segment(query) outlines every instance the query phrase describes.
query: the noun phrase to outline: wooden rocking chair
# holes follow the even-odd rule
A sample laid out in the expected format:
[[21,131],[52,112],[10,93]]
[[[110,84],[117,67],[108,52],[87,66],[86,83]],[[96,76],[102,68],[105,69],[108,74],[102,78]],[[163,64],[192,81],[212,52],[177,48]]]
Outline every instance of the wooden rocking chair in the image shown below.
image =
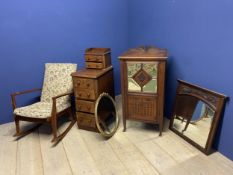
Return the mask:
[[[46,63],[45,66],[45,71],[43,87],[42,89],[36,89],[20,92],[18,92],[11,94],[11,97],[15,123],[16,127],[16,134],[13,136],[17,136],[20,138],[30,133],[34,130],[38,128],[41,124],[46,122],[51,124],[52,128],[53,137],[52,142],[57,142],[61,140],[65,136],[75,123],[76,121],[72,111],[71,104],[71,96],[73,93],[73,87],[72,82],[71,73],[75,72],[77,68],[77,64],[55,63]],[[16,96],[37,91],[42,91],[40,101],[31,105],[23,107],[16,107]],[[62,134],[58,135],[57,130],[57,121],[58,117],[62,116],[67,112],[72,119],[70,124]],[[21,132],[19,123],[20,121],[37,122],[38,124],[34,127],[26,131]]]

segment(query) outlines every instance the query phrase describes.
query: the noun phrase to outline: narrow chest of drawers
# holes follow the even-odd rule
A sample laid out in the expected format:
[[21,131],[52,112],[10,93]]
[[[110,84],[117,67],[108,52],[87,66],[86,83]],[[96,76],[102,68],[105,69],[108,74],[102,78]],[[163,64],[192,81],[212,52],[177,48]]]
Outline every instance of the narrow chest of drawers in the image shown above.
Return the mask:
[[75,100],[76,114],[78,127],[81,129],[89,130],[97,132],[97,128],[95,122],[95,103],[100,94],[104,92],[109,93],[114,99],[114,88],[113,73],[113,69],[111,65],[110,67],[103,69],[84,69],[76,72],[72,74],[73,84],[74,88]]

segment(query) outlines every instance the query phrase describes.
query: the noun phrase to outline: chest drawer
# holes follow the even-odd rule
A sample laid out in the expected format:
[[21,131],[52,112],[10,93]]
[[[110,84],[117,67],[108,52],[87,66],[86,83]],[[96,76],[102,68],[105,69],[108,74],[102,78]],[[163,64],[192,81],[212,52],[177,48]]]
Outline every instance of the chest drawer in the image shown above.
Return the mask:
[[74,78],[73,82],[74,84],[74,88],[78,90],[83,89],[93,89],[91,90],[95,89],[95,80],[86,78]]
[[80,112],[76,112],[77,122],[79,128],[84,129],[97,131],[97,127],[96,126],[94,114],[89,114]]
[[93,113],[95,112],[95,102],[88,101],[82,100],[76,100],[76,110],[79,111]]
[[86,68],[100,69],[103,69],[104,68],[103,63],[91,62],[86,62]]
[[95,90],[78,90],[76,91],[75,89],[75,94],[76,98],[88,100],[95,100],[96,99],[96,95],[94,91]]
[[99,55],[85,55],[85,60],[88,62],[103,62],[103,56]]

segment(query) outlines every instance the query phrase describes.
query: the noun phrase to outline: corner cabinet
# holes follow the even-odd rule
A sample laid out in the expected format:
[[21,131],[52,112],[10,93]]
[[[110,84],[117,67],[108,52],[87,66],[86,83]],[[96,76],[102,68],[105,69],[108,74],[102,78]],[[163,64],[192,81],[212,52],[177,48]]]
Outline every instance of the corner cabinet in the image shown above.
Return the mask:
[[121,84],[123,117],[123,121],[124,131],[126,131],[126,119],[140,121],[148,123],[159,124],[160,135],[162,134],[163,124],[164,98],[165,75],[165,71],[167,56],[167,50],[153,47],[138,47],[140,48],[131,49],[127,51],[119,57],[120,61],[121,73]]

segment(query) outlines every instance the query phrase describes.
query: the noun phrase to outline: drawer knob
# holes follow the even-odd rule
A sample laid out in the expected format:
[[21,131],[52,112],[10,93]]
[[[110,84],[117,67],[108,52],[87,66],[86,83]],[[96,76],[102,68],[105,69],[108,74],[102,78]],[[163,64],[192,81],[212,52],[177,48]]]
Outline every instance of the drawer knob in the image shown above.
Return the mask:
[[88,108],[87,106],[88,111],[92,110],[91,109],[90,105]]
[[87,83],[87,87],[91,86],[89,85],[91,84]]
[[78,108],[81,109],[81,105],[79,105]]
[[81,95],[83,94],[79,94],[79,97],[83,96]]
[[88,93],[87,96],[90,97],[90,93]]

